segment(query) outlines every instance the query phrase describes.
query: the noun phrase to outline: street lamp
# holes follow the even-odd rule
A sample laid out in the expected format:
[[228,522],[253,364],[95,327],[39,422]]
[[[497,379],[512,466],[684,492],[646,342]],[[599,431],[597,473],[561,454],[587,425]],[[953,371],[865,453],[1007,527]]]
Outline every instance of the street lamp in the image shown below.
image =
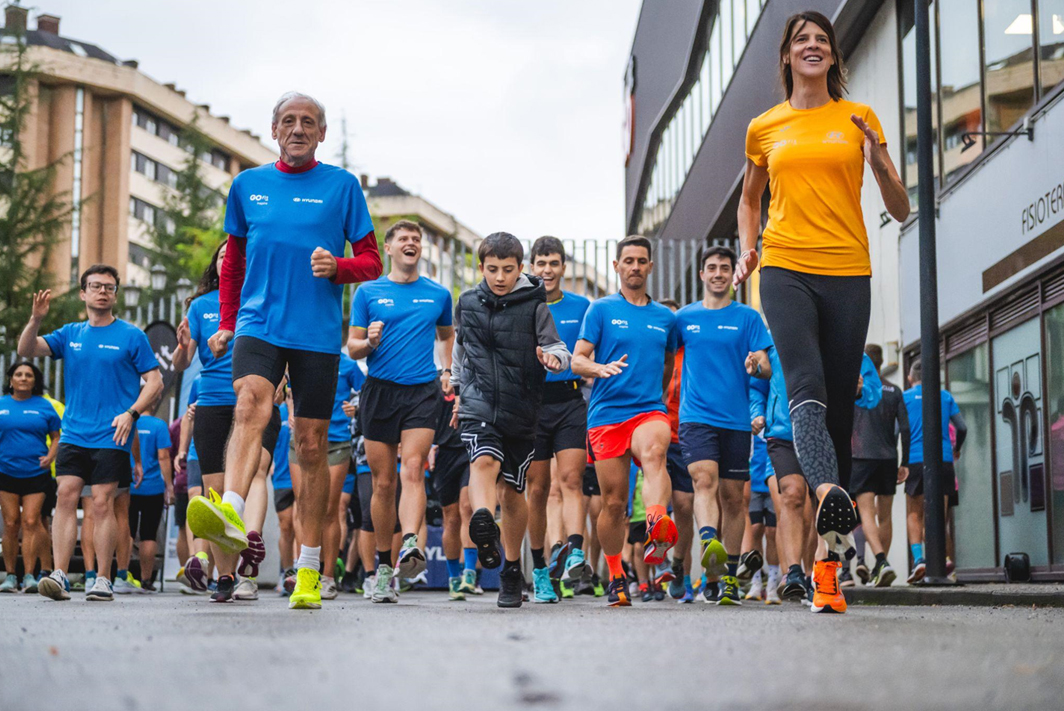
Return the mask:
[[155,292],[161,292],[166,288],[167,280],[166,268],[159,264],[155,264],[150,271],[150,277],[151,289]]
[[183,305],[190,295],[191,295],[193,287],[192,282],[186,277],[181,277],[178,281],[175,290],[177,300]]
[[123,288],[123,294],[125,307],[128,309],[133,309],[138,305],[142,288],[132,283]]

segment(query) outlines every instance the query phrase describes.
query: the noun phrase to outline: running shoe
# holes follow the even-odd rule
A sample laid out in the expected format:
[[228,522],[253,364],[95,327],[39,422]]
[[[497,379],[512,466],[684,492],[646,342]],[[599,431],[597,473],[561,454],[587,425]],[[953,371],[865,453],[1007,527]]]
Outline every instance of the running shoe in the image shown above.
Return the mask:
[[398,599],[398,593],[392,583],[393,579],[394,571],[390,566],[384,565],[379,565],[377,569],[371,600],[374,603],[396,603]]
[[476,571],[473,569],[464,569],[461,578],[460,591],[464,594],[475,594],[477,584],[476,577]]
[[677,527],[670,517],[666,514],[652,520],[649,516],[647,522],[647,536],[644,546],[644,562],[651,566],[657,566],[667,559],[669,550],[676,545],[678,534]]
[[684,584],[684,595],[676,601],[681,604],[692,604],[695,600],[695,592],[693,586],[689,584]]
[[921,558],[915,561],[914,566],[910,575],[907,579],[907,584],[914,584],[919,582],[924,578],[926,571],[926,563],[924,558]]
[[750,580],[756,572],[762,568],[764,564],[763,556],[759,550],[754,549],[741,554],[736,576],[738,580],[743,581]]
[[783,603],[778,592],[777,586],[770,586],[772,585],[766,587],[765,605],[778,605]]
[[132,584],[125,578],[116,578],[113,585],[113,594],[130,595],[137,591],[137,587]]
[[338,587],[334,578],[325,578],[320,581],[320,598],[324,600],[333,600],[337,598],[338,594]]
[[[500,574],[500,588],[497,600],[497,606],[501,608],[518,608],[522,606],[524,579],[519,568],[507,567]],[[543,567],[542,571],[548,575],[544,576],[549,580],[549,569]]]
[[57,601],[70,599],[70,583],[67,577],[62,570],[56,569],[49,576],[42,578],[38,585],[38,593],[44,596]]
[[799,571],[788,571],[787,575],[778,588],[777,593],[783,600],[800,600],[806,597],[807,592],[805,582],[805,576]]
[[873,574],[873,585],[878,588],[883,587],[890,587],[897,577],[896,573],[886,560],[881,563],[876,565]]
[[865,559],[859,559],[855,568],[855,573],[862,585],[868,585],[873,576],[871,576],[868,568],[864,560]]
[[855,582],[848,565],[846,565],[841,567],[839,578],[839,585],[844,588],[849,587],[855,587]]
[[559,599],[554,590],[548,567],[533,570],[533,580],[534,592],[533,601],[536,603],[557,603]]
[[289,609],[313,610],[321,608],[322,595],[320,575],[319,570],[312,568],[298,568],[297,573],[296,587],[289,599]]
[[560,580],[564,579],[571,583],[571,578],[566,577],[568,574],[568,565],[571,555],[574,550],[568,541],[563,544],[555,544],[552,548],[549,564],[550,577],[555,580]]
[[337,557],[336,561],[334,565],[334,579],[338,581],[342,581],[345,571],[345,563],[342,557]]
[[142,583],[133,576],[132,572],[127,570],[126,578],[127,582],[128,582],[136,588],[139,589],[142,587]]
[[592,575],[592,589],[594,597],[601,597],[605,596],[606,592],[601,580],[597,573]]
[[188,526],[195,536],[214,543],[227,552],[236,553],[248,547],[248,538],[243,521],[231,504],[224,502],[214,489],[209,489],[209,497],[194,496],[188,504],[187,517]]
[[228,575],[223,575],[218,580],[214,591],[210,597],[210,602],[215,603],[229,603],[233,602],[233,595],[235,587],[235,582],[232,576]]
[[38,589],[37,579],[32,574],[28,573],[23,578],[22,587],[23,593],[36,593]]
[[232,596],[235,600],[248,601],[253,601],[258,599],[258,586],[256,582],[253,578],[241,577],[234,589]]
[[646,583],[641,583],[639,586],[641,597],[641,601],[645,603],[654,601],[654,592],[650,585]]
[[255,531],[248,531],[247,536],[248,546],[241,551],[237,569],[238,575],[242,578],[257,578],[259,574],[259,565],[264,561],[266,554],[266,550],[264,542],[259,532]]
[[662,587],[674,581],[676,577],[672,570],[671,566],[668,561],[664,561],[655,568],[652,581],[654,585]]
[[111,582],[102,576],[97,576],[91,588],[86,593],[86,601],[113,601],[113,591]]
[[652,585],[654,602],[655,601],[659,602],[664,600],[666,596],[664,589],[660,586],[656,585]]
[[856,553],[856,545],[852,533],[859,523],[855,505],[845,490],[835,484],[821,500],[818,506],[816,516],[816,529],[819,536],[827,543],[828,549],[844,560],[852,559]]
[[631,599],[628,593],[625,579],[622,577],[614,577],[609,581],[607,598],[608,606],[615,607],[620,607],[631,606]]
[[2,583],[0,583],[0,593],[18,593],[18,579],[16,573],[8,573]]
[[749,590],[743,598],[747,600],[756,600],[760,601],[764,588],[761,576],[752,578]]
[[721,578],[722,588],[716,603],[719,606],[742,606],[741,596],[739,592],[738,581],[736,577],[726,575]]
[[685,584],[682,576],[676,576],[675,573],[673,579],[668,586],[668,593],[670,597],[677,600],[681,600],[685,596],[686,590]]
[[413,579],[420,575],[426,568],[426,559],[424,553],[417,547],[417,537],[410,535],[403,542],[399,554],[396,569],[396,575],[401,579]]
[[[570,599],[574,597],[576,593],[576,590],[573,586],[557,581],[557,586],[556,593],[559,593],[559,597],[565,599]],[[583,585],[585,581],[582,579],[577,582],[577,586]]]
[[185,576],[191,589],[197,592],[204,592],[208,590],[209,576],[209,559],[207,553],[201,552],[189,558],[186,562],[184,568]]
[[138,594],[155,594],[159,592],[151,581],[143,584],[138,590]]
[[469,525],[469,535],[477,550],[479,562],[484,569],[493,569],[501,565],[502,561],[499,549],[499,529],[491,513],[485,508],[481,508],[473,513]]
[[372,574],[365,577],[363,585],[363,598],[371,600],[376,586],[376,574]]
[[811,611],[815,613],[845,613],[847,608],[846,600],[839,585],[838,574],[841,564],[837,561],[825,560],[814,562],[813,585],[813,595],[811,607]]
[[284,575],[283,585],[285,592],[289,595],[294,591],[297,580],[297,571],[294,567],[287,570]]
[[175,577],[176,582],[180,585],[185,586],[189,586],[189,581],[186,575],[185,571],[185,567],[183,564],[179,569]]
[[461,590],[462,578],[459,576],[449,578],[449,595],[448,597],[449,601],[464,601],[466,598],[464,592]]
[[340,591],[351,594],[362,594],[363,590],[360,584],[358,573],[355,571],[346,571],[340,583]]
[[714,537],[710,539],[702,541],[701,562],[702,566],[705,570],[707,577],[719,578],[727,573],[727,552],[720,540]]
[[583,550],[578,548],[573,548],[568,554],[564,564],[564,571],[561,580],[568,585],[572,586],[577,582],[582,580],[590,571],[585,559],[585,555]]

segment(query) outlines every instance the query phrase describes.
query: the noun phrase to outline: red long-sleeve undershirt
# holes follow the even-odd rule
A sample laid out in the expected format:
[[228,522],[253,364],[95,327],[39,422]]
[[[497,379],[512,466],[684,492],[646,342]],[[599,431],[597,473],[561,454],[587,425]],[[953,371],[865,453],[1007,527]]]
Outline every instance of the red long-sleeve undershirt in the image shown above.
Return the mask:
[[[219,274],[220,330],[235,331],[236,321],[246,270],[246,238],[229,235],[225,257]],[[337,271],[330,281],[337,284],[355,283],[373,280],[379,277],[383,269],[374,231],[370,231],[358,241],[352,243],[352,257],[336,257]],[[287,173],[300,173],[308,171],[317,165],[317,161],[312,161],[304,166],[292,167],[279,160],[274,164],[277,169]]]

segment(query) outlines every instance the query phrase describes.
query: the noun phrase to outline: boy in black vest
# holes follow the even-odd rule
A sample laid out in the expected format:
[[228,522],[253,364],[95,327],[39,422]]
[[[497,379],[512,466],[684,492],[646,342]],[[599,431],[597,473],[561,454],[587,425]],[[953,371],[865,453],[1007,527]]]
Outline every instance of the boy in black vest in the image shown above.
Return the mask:
[[451,425],[459,427],[470,458],[469,499],[474,510],[468,532],[478,551],[479,562],[486,570],[499,566],[499,530],[493,518],[497,502],[502,504],[502,540],[505,558],[498,601],[499,607],[521,607],[524,581],[520,566],[520,552],[527,525],[528,510],[524,494],[526,473],[532,458],[546,368],[556,373],[566,369],[572,356],[557,333],[540,278],[522,274],[523,246],[513,235],[499,232],[488,236],[478,248],[479,268],[484,280],[460,296],[453,315],[457,334],[453,351],[451,381],[457,396]]

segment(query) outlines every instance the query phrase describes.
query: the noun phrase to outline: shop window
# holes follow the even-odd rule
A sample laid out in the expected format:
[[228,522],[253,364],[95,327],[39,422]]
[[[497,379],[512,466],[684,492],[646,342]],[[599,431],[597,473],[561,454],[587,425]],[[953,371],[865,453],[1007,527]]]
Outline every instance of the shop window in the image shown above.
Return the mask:
[[1049,490],[1048,505],[1052,507],[1053,533],[1053,564],[1064,564],[1064,305],[1059,305],[1044,314],[1047,368],[1046,407],[1049,415],[1047,436],[1050,474],[1048,478]]
[[998,509],[997,513],[1000,553],[1023,552],[1028,553],[1032,565],[1043,566],[1048,564],[1045,471],[1046,434],[1043,430],[1045,400],[1042,386],[1041,339],[1039,319],[1034,318],[993,339],[992,346],[993,361],[995,449],[994,454],[997,476]]
[[[905,158],[903,166],[903,177],[913,209],[917,209],[918,183],[917,150],[917,98],[916,75],[916,36],[912,2],[901,2],[899,8],[902,36],[901,45],[903,70],[902,75],[903,119]],[[937,139],[938,113],[937,105],[932,105],[932,126],[936,127],[933,150],[934,174],[939,176],[939,161]],[[932,51],[931,94],[937,91],[935,55]],[[933,2],[931,4],[932,17],[935,10]]]
[[961,136],[964,132],[979,132],[983,130],[980,70],[979,25],[978,5],[970,0],[938,0],[940,26],[949,29],[940,33],[939,42],[941,92],[940,96],[943,128],[943,179],[946,184],[953,180],[960,169],[973,161],[982,151],[983,137],[975,137],[976,144],[965,151]]
[[954,462],[959,486],[958,506],[953,510],[953,517],[956,563],[960,569],[993,567],[997,565],[994,545],[993,474],[991,462],[991,422],[992,418],[989,375],[988,347],[985,343],[949,360],[947,364],[948,388],[956,401],[968,428],[968,433],[959,458]]
[[1022,118],[1034,103],[1035,95],[1034,72],[1033,30],[1030,0],[984,0],[985,84],[986,126],[989,132],[1005,131]]
[[1064,0],[1038,0],[1039,22],[1040,82],[1043,96],[1054,89],[1064,78]]

